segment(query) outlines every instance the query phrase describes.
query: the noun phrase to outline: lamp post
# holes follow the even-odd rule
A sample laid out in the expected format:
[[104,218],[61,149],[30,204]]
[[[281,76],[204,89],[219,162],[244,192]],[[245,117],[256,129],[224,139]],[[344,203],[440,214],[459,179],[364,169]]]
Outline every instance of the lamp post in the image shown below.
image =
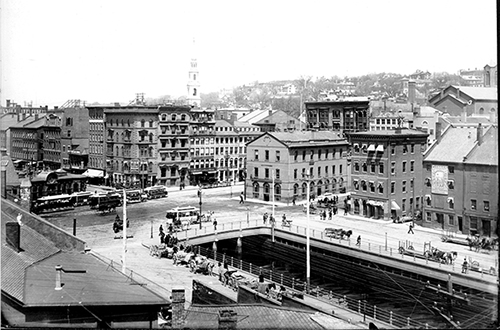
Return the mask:
[[274,198],[275,192],[275,170],[273,167],[272,172],[272,187],[271,191],[272,197],[272,219],[275,220],[275,196]]
[[202,229],[202,187],[201,184],[198,190],[199,202],[200,209],[199,216],[199,228]]
[[306,236],[306,279],[307,285],[309,288],[310,282],[310,181],[312,180],[312,176],[304,173],[302,181],[306,182],[307,184],[307,190],[306,194],[307,202],[307,206],[306,213],[307,217]]
[[249,206],[246,207],[247,213],[247,225],[249,225],[249,210],[250,210]]

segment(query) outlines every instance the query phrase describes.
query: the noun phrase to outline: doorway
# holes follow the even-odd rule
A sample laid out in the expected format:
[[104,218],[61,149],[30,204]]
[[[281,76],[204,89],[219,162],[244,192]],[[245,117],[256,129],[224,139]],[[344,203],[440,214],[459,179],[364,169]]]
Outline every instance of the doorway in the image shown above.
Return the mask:
[[482,233],[484,236],[491,237],[491,224],[489,220],[483,219],[482,220]]
[[458,219],[458,227],[459,231],[463,233],[463,218],[459,216]]

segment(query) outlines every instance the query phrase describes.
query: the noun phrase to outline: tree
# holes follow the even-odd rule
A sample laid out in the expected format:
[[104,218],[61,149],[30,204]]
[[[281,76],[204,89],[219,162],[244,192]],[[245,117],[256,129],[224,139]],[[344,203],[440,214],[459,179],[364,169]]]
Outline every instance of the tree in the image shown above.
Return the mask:
[[201,93],[200,97],[201,99],[201,107],[204,108],[221,107],[223,103],[222,102],[219,97],[219,94],[216,92],[212,92],[210,93],[206,93],[208,94]]

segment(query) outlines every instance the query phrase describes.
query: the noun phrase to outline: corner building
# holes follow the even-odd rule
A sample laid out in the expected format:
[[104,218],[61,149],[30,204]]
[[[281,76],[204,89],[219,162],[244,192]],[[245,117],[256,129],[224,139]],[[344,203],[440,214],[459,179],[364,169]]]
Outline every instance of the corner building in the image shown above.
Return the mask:
[[247,178],[245,183],[247,195],[253,198],[268,201],[274,200],[289,203],[293,201],[307,200],[307,183],[302,180],[307,173],[310,183],[310,196],[314,197],[328,192],[333,193],[342,193],[347,191],[348,178],[349,174],[347,168],[348,141],[341,137],[340,133],[324,131],[304,131],[300,132],[268,132],[263,134],[247,144]]
[[395,130],[387,130],[352,133],[348,135],[352,148],[351,168],[352,190],[351,195],[352,199],[350,213],[361,215],[369,218],[384,219],[408,216],[412,214],[417,216],[421,213],[423,184],[421,179],[422,171],[423,152],[426,148],[428,134],[419,131],[407,129],[397,129]]

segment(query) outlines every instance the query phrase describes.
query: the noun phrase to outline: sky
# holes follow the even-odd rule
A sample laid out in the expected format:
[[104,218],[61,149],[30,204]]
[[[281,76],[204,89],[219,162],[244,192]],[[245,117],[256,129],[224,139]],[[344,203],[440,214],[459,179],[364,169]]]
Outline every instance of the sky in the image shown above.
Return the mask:
[[156,98],[166,95],[177,97],[187,94],[188,71],[191,58],[197,58],[202,94],[259,81],[297,79],[301,77],[357,76],[370,73],[387,72],[409,74],[417,70],[456,73],[461,69],[483,68],[487,64],[497,64],[497,9],[495,0],[315,0],[189,1],[119,0],[0,0],[0,101],[3,106],[7,98],[21,104],[32,102],[33,106],[60,105],[70,99],[79,99],[91,103],[130,102],[137,93],[145,93],[145,98]]

